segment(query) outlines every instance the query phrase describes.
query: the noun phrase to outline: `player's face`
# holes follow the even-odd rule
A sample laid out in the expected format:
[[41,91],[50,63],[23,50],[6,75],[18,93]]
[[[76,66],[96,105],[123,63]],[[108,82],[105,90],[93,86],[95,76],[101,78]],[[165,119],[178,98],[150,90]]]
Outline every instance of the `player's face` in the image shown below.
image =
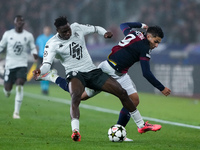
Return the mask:
[[65,24],[67,25],[61,26],[57,29],[57,33],[58,32],[60,37],[64,40],[68,40],[71,36],[72,33],[69,23]]
[[24,25],[24,21],[23,17],[17,17],[14,19],[14,23],[17,29],[18,27],[19,29],[23,28]]
[[158,36],[154,37],[153,37],[150,33],[147,37],[148,40],[150,45],[150,49],[154,49],[154,48],[158,47],[158,46],[162,39],[159,37]]

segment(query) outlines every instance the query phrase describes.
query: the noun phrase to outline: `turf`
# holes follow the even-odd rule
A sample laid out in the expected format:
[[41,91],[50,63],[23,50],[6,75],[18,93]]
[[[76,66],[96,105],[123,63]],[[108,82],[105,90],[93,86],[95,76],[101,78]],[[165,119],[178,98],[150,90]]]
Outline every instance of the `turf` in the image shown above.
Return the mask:
[[[66,149],[73,150],[77,149],[86,150],[119,150],[123,149],[156,150],[194,150],[200,149],[200,130],[161,123],[162,129],[157,132],[148,132],[144,134],[140,134],[137,132],[137,128],[133,120],[131,120],[126,127],[128,137],[135,140],[132,142],[127,142],[115,143],[108,141],[107,132],[110,126],[116,123],[118,116],[119,115],[81,108],[80,109],[81,114],[80,121],[81,142],[73,142],[71,139],[71,126],[69,104],[52,101],[52,98],[57,98],[69,100],[70,99],[70,95],[55,85],[50,85],[50,96],[42,96],[39,85],[32,85],[28,84],[24,86],[25,94],[21,110],[21,120],[16,120],[12,119],[12,116],[14,104],[14,91],[9,98],[5,98],[2,89],[3,89],[2,85],[0,88],[0,104],[0,150],[62,150]],[[196,126],[200,126],[200,120],[199,116],[200,112],[200,102],[196,100],[170,96],[167,97],[160,95],[140,93],[140,104],[138,108],[143,116],[192,125]],[[87,101],[81,102],[83,104],[105,108],[117,111],[121,109],[121,104],[119,100],[110,94],[102,93]],[[152,121],[149,123],[158,123]],[[31,92],[32,96],[29,95]]]

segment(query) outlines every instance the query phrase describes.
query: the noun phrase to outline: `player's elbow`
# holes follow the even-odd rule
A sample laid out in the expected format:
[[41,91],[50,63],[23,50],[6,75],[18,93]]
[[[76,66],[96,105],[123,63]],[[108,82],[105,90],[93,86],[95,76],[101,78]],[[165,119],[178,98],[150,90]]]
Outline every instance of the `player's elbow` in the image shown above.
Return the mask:
[[147,72],[143,72],[143,77],[147,79],[148,80],[151,76],[151,74]]

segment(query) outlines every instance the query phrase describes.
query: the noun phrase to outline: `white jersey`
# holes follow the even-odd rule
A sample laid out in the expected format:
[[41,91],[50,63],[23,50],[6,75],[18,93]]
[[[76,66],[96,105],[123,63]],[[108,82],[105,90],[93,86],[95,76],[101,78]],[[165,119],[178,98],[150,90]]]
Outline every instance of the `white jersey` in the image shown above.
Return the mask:
[[70,27],[71,27],[72,33],[71,37],[67,40],[64,40],[60,39],[58,33],[51,38],[47,43],[45,47],[43,59],[43,63],[47,63],[52,64],[52,63],[54,59],[55,58],[59,59],[62,65],[64,66],[66,75],[68,72],[72,71],[76,71],[87,72],[97,68],[96,67],[93,63],[91,58],[86,47],[84,36],[88,34],[97,32],[102,35],[106,34],[106,30],[101,27],[88,25],[82,25],[77,23],[73,23]]
[[6,48],[7,51],[6,54],[5,69],[11,69],[19,67],[27,67],[28,65],[28,51],[31,50],[31,54],[37,54],[37,50],[35,45],[33,35],[29,32],[25,30],[24,29],[22,33],[17,33],[14,28],[5,32],[0,43],[0,52],[4,50]]

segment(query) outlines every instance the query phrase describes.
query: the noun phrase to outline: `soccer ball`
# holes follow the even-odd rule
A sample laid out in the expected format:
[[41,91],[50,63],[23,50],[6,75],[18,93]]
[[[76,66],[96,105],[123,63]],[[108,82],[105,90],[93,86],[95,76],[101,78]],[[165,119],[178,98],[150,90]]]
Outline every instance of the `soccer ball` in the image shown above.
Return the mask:
[[121,125],[118,124],[111,126],[108,131],[108,137],[110,141],[115,142],[120,142],[124,141],[124,140],[126,137],[126,129]]

